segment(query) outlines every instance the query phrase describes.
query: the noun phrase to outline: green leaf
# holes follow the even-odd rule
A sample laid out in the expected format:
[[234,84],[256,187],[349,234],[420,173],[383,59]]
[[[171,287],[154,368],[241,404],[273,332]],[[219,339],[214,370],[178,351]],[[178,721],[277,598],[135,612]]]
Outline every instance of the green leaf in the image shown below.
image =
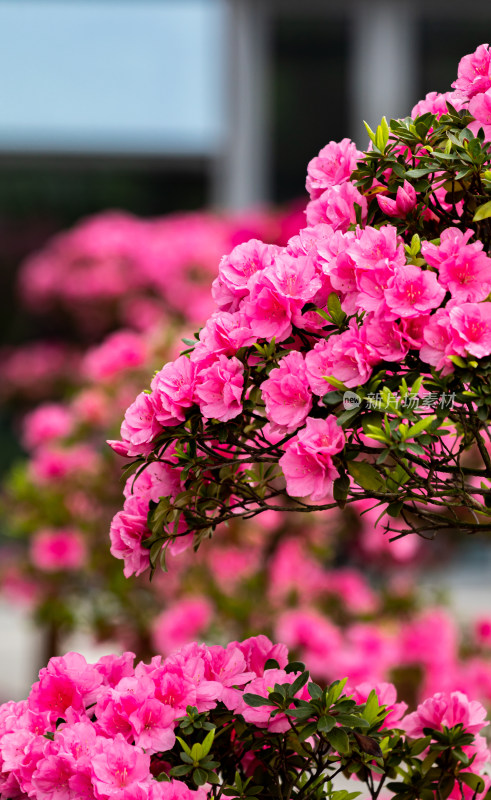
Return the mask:
[[349,740],[347,735],[345,731],[341,728],[336,727],[327,734],[327,738],[329,742],[335,751],[342,755],[347,755],[350,750]]
[[406,178],[412,178],[417,179],[427,175],[434,171],[433,167],[428,168],[423,168],[413,169],[406,172]]
[[460,772],[459,776],[462,781],[467,785],[475,792],[479,793],[484,790],[484,783],[483,779],[479,776],[473,773],[469,772]]
[[364,121],[364,125],[367,131],[369,137],[371,141],[375,144],[375,133],[371,128],[366,121]]
[[428,736],[421,739],[416,740],[416,742],[411,746],[410,751],[412,756],[420,755],[423,751],[427,749],[431,742],[431,736]]
[[203,786],[207,781],[208,774],[204,769],[196,768],[193,772],[192,777],[194,782],[196,786]]
[[334,291],[329,295],[327,305],[330,317],[338,326],[342,325],[346,317],[346,313],[342,310],[339,297]]
[[296,694],[308,681],[310,676],[308,671],[305,671],[297,677],[291,685],[291,689],[290,690],[292,694]]
[[459,356],[455,355],[450,355],[449,358],[455,365],[460,367],[462,368],[466,368],[467,366],[466,362]]
[[170,775],[176,777],[184,776],[190,772],[192,768],[192,765],[180,765],[173,767],[170,771]]
[[403,507],[403,502],[401,501],[399,502],[395,502],[388,505],[386,509],[386,513],[393,518],[398,518]]
[[371,724],[376,718],[380,711],[380,706],[376,692],[373,688],[369,694],[367,698],[363,712],[363,718]]
[[252,707],[259,707],[265,705],[271,705],[269,698],[265,698],[261,696],[254,694],[248,693],[243,694],[243,699],[246,704]]
[[332,376],[322,376],[324,380],[337,389],[341,390],[342,392],[346,391],[346,386],[339,380]]
[[333,481],[333,495],[334,499],[338,502],[341,508],[343,508],[345,504],[350,487],[350,483],[349,479],[345,473]]
[[365,462],[347,461],[347,467],[350,474],[359,486],[370,491],[385,491],[386,487],[385,481],[383,479],[374,467]]
[[336,724],[336,719],[329,715],[322,715],[319,719],[317,727],[319,731],[325,733],[329,733],[333,729]]
[[328,706],[331,704],[336,702],[342,693],[348,679],[346,677],[341,680],[337,680],[333,682],[329,688],[327,695],[326,705]]
[[191,749],[187,744],[181,737],[177,736],[176,737],[177,739],[181,745],[185,753],[190,757],[192,757],[191,754]]
[[436,415],[431,415],[420,420],[408,429],[406,433],[402,437],[404,441],[409,438],[413,438],[431,426],[432,423],[437,419]]
[[473,217],[474,222],[480,221],[491,217],[491,201],[488,201],[482,205],[478,207]]
[[308,692],[310,695],[312,699],[319,699],[322,695],[323,691],[322,688],[315,683],[310,683],[307,688]]
[[337,425],[342,426],[351,422],[351,420],[358,416],[360,412],[360,408],[358,406],[357,408],[348,410],[343,412],[337,419]]
[[[305,663],[298,661],[293,661],[288,663],[284,669],[287,674],[294,672],[305,672]],[[279,668],[278,664],[275,668]],[[267,669],[266,665],[264,669]],[[277,664],[279,662],[274,662]]]
[[205,758],[209,753],[213,744],[214,739],[215,735],[215,729],[211,729],[201,744],[202,752],[201,758]]

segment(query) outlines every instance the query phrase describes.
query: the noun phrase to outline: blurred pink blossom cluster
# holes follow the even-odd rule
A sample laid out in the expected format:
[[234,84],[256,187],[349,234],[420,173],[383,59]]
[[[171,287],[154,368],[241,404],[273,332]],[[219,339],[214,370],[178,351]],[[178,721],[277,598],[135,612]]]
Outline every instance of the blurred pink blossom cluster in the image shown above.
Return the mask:
[[[21,301],[31,313],[42,319],[55,312],[75,340],[70,346],[59,335],[57,341],[33,342],[25,346],[3,348],[0,369],[0,400],[17,396],[33,400],[56,396],[69,385],[79,382],[78,364],[81,354],[80,341],[94,343],[115,328],[132,329],[119,331],[113,350],[119,345],[120,357],[136,361],[147,359],[136,339],[131,340],[131,330],[144,331],[176,322],[195,325],[203,322],[212,310],[209,286],[216,273],[216,266],[224,252],[253,235],[281,243],[300,227],[303,211],[293,206],[283,212],[263,209],[235,215],[221,215],[210,212],[190,212],[149,219],[141,219],[124,212],[110,211],[86,219],[71,229],[52,238],[42,250],[29,257],[20,268],[18,281]],[[83,372],[101,380],[110,380],[112,366],[104,361],[109,355],[102,352],[84,363]]]
[[216,272],[216,265],[221,257],[230,247],[252,235],[260,235],[267,239],[281,238],[283,225],[288,225],[288,214],[283,218],[278,213],[263,211],[234,216],[221,216],[207,212],[193,212],[152,219],[141,219],[126,213],[112,211],[89,218],[72,229],[53,238],[44,249],[27,260],[21,270],[19,280],[21,293],[28,305],[39,314],[59,307],[77,318],[81,326],[106,326],[116,319],[120,324],[146,328],[162,320],[163,310],[195,323],[202,322],[210,312],[209,285]]

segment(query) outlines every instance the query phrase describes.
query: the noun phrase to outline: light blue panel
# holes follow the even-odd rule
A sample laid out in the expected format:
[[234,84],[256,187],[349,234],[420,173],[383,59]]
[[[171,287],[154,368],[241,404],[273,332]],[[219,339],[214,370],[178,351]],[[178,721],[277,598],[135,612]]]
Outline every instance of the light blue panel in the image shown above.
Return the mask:
[[224,0],[0,0],[0,151],[155,154],[213,154],[220,148],[224,134]]

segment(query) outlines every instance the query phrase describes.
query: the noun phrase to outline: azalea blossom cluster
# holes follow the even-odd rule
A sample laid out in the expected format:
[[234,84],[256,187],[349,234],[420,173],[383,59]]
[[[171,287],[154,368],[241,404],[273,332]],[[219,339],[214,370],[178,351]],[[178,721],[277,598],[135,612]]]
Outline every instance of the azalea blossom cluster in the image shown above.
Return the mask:
[[[489,77],[489,46],[462,60],[454,94],[428,96],[413,118],[381,123],[364,155],[348,140],[330,142],[308,166],[307,186],[311,198],[306,211],[307,226],[281,247],[253,239],[223,257],[212,289],[216,309],[186,352],[162,368],[126,412],[119,441],[110,443],[117,452],[133,459],[134,476],[127,482],[125,508],[114,519],[111,531],[113,554],[125,561],[126,574],[138,574],[165,555],[211,535],[219,523],[239,516],[250,518],[288,498],[283,507],[305,512],[370,499],[388,514],[389,525],[403,532],[455,528],[471,531],[489,524],[490,467],[487,424],[490,400],[491,306],[488,299],[491,289],[490,229],[491,155],[482,116],[472,117],[473,99]],[[422,416],[415,407],[414,399],[430,394],[436,401]],[[369,400],[377,393],[384,402],[385,417],[374,411]],[[351,390],[356,390],[357,406],[342,405]]]
[[296,227],[295,211],[283,214],[267,210],[223,216],[209,212],[189,212],[144,220],[122,212],[106,212],[87,219],[50,240],[45,248],[28,258],[20,270],[19,281],[21,294],[28,306],[38,313],[61,309],[75,318],[93,337],[95,328],[104,331],[113,323],[146,328],[162,318],[163,309],[193,323],[201,323],[211,311],[209,296],[209,284],[214,276],[216,263],[225,249],[247,239],[253,234],[275,242]]
[[[283,785],[288,774],[293,796],[310,797],[304,788],[308,777],[326,781],[341,771],[356,773],[375,798],[374,771],[385,780],[395,776],[395,765],[404,764],[409,770],[407,784],[438,786],[445,780],[452,798],[479,797],[490,781],[480,776],[489,754],[481,731],[486,724],[484,707],[461,693],[438,693],[409,715],[390,684],[381,684],[371,691],[366,685],[350,688],[338,680],[325,690],[313,683],[298,663],[289,664],[286,647],[260,636],[222,647],[191,644],[167,658],[156,657],[149,663],[134,663],[134,653],[104,657],[92,665],[74,652],[50,660],[25,701],[4,703],[0,708],[0,797],[4,800],[34,797],[38,800],[69,800],[77,796],[92,800],[158,800],[200,800],[237,787],[237,781],[263,781],[262,796],[274,797],[275,783]],[[279,778],[276,758],[280,751],[296,764],[293,773],[286,760]],[[423,757],[434,749],[433,773],[424,770]],[[304,727],[310,744],[302,745]],[[388,786],[397,796],[398,784]]]

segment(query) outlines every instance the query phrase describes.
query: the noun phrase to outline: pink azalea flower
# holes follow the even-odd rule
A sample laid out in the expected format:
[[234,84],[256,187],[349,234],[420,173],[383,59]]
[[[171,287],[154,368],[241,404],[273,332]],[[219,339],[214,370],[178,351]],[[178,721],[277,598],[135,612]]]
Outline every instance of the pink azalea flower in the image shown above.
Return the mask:
[[218,354],[229,356],[234,355],[242,347],[249,346],[257,341],[257,337],[250,327],[242,312],[229,313],[225,312],[217,312],[209,318],[199,335],[199,341],[190,355],[191,361],[205,364],[207,357],[212,363]]
[[144,572],[150,566],[149,555],[149,550],[142,546],[143,541],[151,534],[147,526],[148,508],[148,503],[132,494],[125,502],[123,509],[114,516],[110,526],[111,554],[116,558],[124,560],[124,574],[127,578],[134,574],[138,576]]
[[102,344],[89,350],[83,359],[81,367],[83,374],[93,381],[109,381],[122,372],[142,366],[148,357],[146,340],[141,335],[132,330],[120,330],[107,337]]
[[405,265],[405,255],[403,243],[398,235],[395,227],[391,225],[384,225],[379,229],[369,226],[357,232],[355,236],[348,242],[347,251],[359,271],[370,271],[374,268],[390,268],[392,272],[395,267]]
[[408,318],[417,316],[439,306],[445,295],[445,289],[439,285],[435,273],[424,271],[415,265],[408,265],[397,268],[393,277],[389,282],[389,286],[385,293],[385,300],[390,311],[394,316]]
[[29,699],[29,705],[32,710],[39,712],[47,712],[50,723],[54,725],[59,717],[64,718],[68,708],[78,712],[84,712],[84,699],[75,682],[67,674],[58,674],[54,675],[46,671],[32,687]]
[[247,670],[251,670],[258,676],[263,675],[266,662],[271,659],[275,659],[281,668],[285,667],[288,662],[288,651],[285,644],[273,644],[265,635],[261,634],[260,635],[251,637],[241,642],[231,643],[237,645],[245,657]]
[[491,88],[488,88],[486,92],[474,95],[469,102],[469,111],[475,118],[476,122],[469,125],[470,130],[476,135],[481,126],[484,130],[486,140],[489,141],[491,133]]
[[282,296],[305,303],[310,301],[321,287],[321,282],[316,273],[313,257],[307,256],[293,256],[285,252],[278,255],[273,266],[267,269],[265,273],[272,285]]
[[36,450],[29,464],[29,471],[34,483],[41,485],[60,482],[74,477],[94,475],[99,470],[101,457],[92,445],[86,444],[79,444],[63,447],[52,445],[43,446]]
[[277,342],[281,342],[290,336],[292,329],[292,320],[295,313],[299,313],[303,305],[301,300],[291,298],[282,294],[272,283],[266,275],[260,275],[253,283],[249,298],[242,307],[248,323],[258,337],[270,340],[274,337]]
[[128,716],[135,735],[134,740],[135,745],[142,748],[145,752],[150,754],[170,750],[173,746],[176,738],[174,733],[175,717],[174,712],[170,707],[163,704],[155,698],[147,698],[138,704],[136,709]]
[[148,455],[153,449],[152,443],[155,438],[162,430],[162,426],[158,421],[155,408],[151,396],[142,391],[127,410],[121,427],[122,447],[118,447],[120,443],[112,441],[107,442],[116,451],[128,456],[141,455]]
[[289,433],[294,431],[303,424],[312,407],[312,397],[308,387],[305,364],[302,354],[297,351],[292,351],[279,362],[278,368],[273,369],[269,374],[269,378],[261,384],[261,392],[266,408],[266,415],[269,421],[281,431]]
[[203,417],[212,418],[222,421],[227,421],[239,415],[243,409],[241,400],[244,383],[243,364],[235,357],[229,358],[220,354],[217,361],[210,366],[200,370],[195,387],[195,395]]
[[317,199],[327,188],[347,181],[355,168],[358,160],[362,157],[362,153],[357,150],[355,143],[345,138],[339,142],[331,141],[321,149],[318,155],[309,162],[307,170],[306,188],[310,195],[311,199]]
[[424,343],[421,348],[420,352],[420,356],[423,361],[434,366],[438,371],[442,370],[442,375],[446,375],[454,370],[454,366],[448,356],[456,354],[454,342],[455,336],[450,326],[450,319],[447,309],[438,309],[435,314],[431,316],[428,324],[425,328],[423,333],[424,337]]
[[406,716],[403,721],[403,726],[410,737],[421,737],[425,735],[423,731],[424,728],[432,728],[436,730],[441,730],[443,725],[450,728],[459,724],[463,724],[463,729],[467,732],[476,734],[490,723],[486,721],[486,710],[479,701],[470,700],[463,692],[456,692],[446,693],[440,692],[429,698],[419,705],[416,711]]
[[72,680],[83,697],[85,705],[89,706],[95,701],[97,693],[102,682],[101,676],[93,664],[88,664],[83,655],[75,652],[68,652],[63,656],[51,658],[46,668],[42,669],[39,674],[41,682],[44,677],[49,675],[58,676],[67,676]]
[[478,358],[486,356],[491,354],[491,303],[465,303],[459,306],[455,306],[449,310],[450,323],[454,336],[453,343],[457,354],[465,352]]
[[71,434],[74,426],[74,421],[72,412],[60,403],[46,403],[39,406],[33,411],[26,415],[23,421],[23,443],[26,448],[31,450],[54,440],[65,438]]
[[150,764],[150,756],[144,753],[140,747],[128,744],[120,734],[113,739],[103,739],[100,743],[101,751],[92,757],[93,783],[98,793],[101,798],[123,798],[123,790],[135,784],[141,787],[147,785],[151,780],[149,768]]
[[309,497],[314,501],[324,501],[330,492],[333,481],[339,474],[332,461],[332,455],[342,450],[345,442],[343,430],[337,425],[335,417],[328,417],[327,420],[307,418],[305,427],[292,439],[286,444],[284,455],[278,460],[285,476],[287,493],[294,497]]
[[379,206],[383,213],[389,216],[394,217],[405,218],[410,211],[416,206],[417,200],[416,192],[409,182],[405,180],[403,186],[398,186],[395,200],[386,196],[381,194],[377,194],[376,198]]
[[73,413],[80,422],[94,426],[105,426],[110,424],[112,420],[112,405],[103,389],[97,386],[85,389],[76,394],[72,402],[72,409]]
[[[124,490],[124,495],[126,499],[133,494],[137,496],[147,503],[151,500],[157,502],[162,497],[174,497],[182,490],[181,471],[175,464],[171,464],[160,462],[150,462],[139,475],[130,477],[127,481]],[[163,457],[167,460],[172,461],[178,461],[172,455],[172,448],[168,447]]]
[[450,291],[452,298],[459,302],[477,302],[486,298],[491,290],[491,283],[490,272],[491,260],[482,252],[483,248],[482,242],[468,243],[473,233],[470,229],[463,234],[458,228],[446,228],[442,233],[440,245],[435,245],[429,242],[422,242],[422,252],[424,257],[429,265],[439,269],[439,282]]
[[346,182],[327,189],[316,200],[311,200],[306,209],[307,223],[312,226],[321,223],[328,223],[336,230],[346,232],[351,224],[356,223],[356,215],[355,204],[361,207],[361,219],[365,222],[367,214],[367,200],[352,183]]
[[313,674],[317,676],[326,676],[326,663],[331,666],[330,678],[334,673],[337,667],[333,663],[343,646],[342,634],[339,628],[317,610],[305,608],[297,608],[283,612],[278,618],[276,628],[276,635],[284,641],[289,649],[297,650],[308,664]]
[[70,780],[76,771],[76,762],[71,758],[64,754],[46,754],[42,760],[40,761],[32,778],[32,786],[36,792],[35,796],[41,800],[72,800],[73,796],[70,787]]
[[473,632],[474,638],[478,645],[489,648],[491,644],[491,617],[488,615],[485,616],[481,616],[473,622]]
[[207,800],[208,796],[203,787],[195,791],[190,789],[186,784],[178,780],[174,780],[159,782],[152,782],[149,788],[148,800]]
[[349,330],[339,335],[333,335],[327,340],[320,340],[307,354],[305,358],[307,378],[313,392],[322,396],[333,388],[325,378],[331,376],[341,381],[349,388],[353,388],[363,384],[368,380],[372,372],[372,367],[381,360],[375,349],[368,344],[367,331],[365,326],[357,327],[356,322],[351,320]]
[[219,278],[232,292],[237,299],[247,296],[251,278],[258,272],[263,270],[271,265],[279,249],[278,247],[266,244],[256,239],[252,239],[248,242],[238,245],[230,254],[223,257],[220,263],[219,270]]
[[176,719],[186,714],[186,709],[188,705],[196,705],[197,699],[197,695],[196,686],[193,682],[190,677],[185,675],[180,665],[173,664],[166,662],[165,666],[157,670],[151,677],[155,684],[155,695],[158,700],[172,708]]
[[390,265],[386,264],[382,266],[377,266],[366,270],[362,269],[356,270],[356,278],[359,291],[356,297],[355,302],[356,308],[362,309],[369,312],[377,312],[377,316],[383,318],[383,311],[386,307],[385,302],[385,296],[390,282],[394,275],[394,268]]
[[101,657],[95,665],[95,668],[103,678],[104,685],[115,687],[123,677],[128,677],[133,674],[134,670],[133,665],[135,654],[131,652],[126,652],[119,656],[115,655],[108,655]]
[[459,63],[458,70],[458,79],[451,85],[456,89],[456,93],[461,97],[465,99],[469,99],[480,93],[486,92],[491,86],[491,54],[488,44],[480,44],[472,54],[465,55]]
[[173,362],[167,363],[154,377],[151,384],[152,393],[151,401],[155,411],[155,420],[163,426],[170,426],[177,425],[184,421],[186,411],[194,402],[194,393],[196,381],[196,366],[185,356],[180,356]]
[[435,114],[438,120],[442,115],[447,113],[447,100],[457,110],[461,109],[463,105],[462,99],[458,97],[457,92],[453,92],[439,93],[435,91],[426,94],[425,98],[417,103],[413,108],[410,115],[413,119],[426,113]]
[[46,572],[51,572],[61,570],[77,570],[85,565],[87,558],[87,551],[84,537],[79,531],[70,529],[45,529],[37,532],[33,538],[30,549],[30,557],[34,565],[39,569]]
[[213,611],[211,603],[204,597],[189,597],[181,600],[165,610],[154,620],[152,637],[156,651],[166,655],[203,635],[210,623]]
[[365,322],[363,326],[366,331],[366,340],[370,342],[370,346],[380,359],[388,361],[402,361],[405,357],[410,348],[400,324],[393,321],[372,318]]

